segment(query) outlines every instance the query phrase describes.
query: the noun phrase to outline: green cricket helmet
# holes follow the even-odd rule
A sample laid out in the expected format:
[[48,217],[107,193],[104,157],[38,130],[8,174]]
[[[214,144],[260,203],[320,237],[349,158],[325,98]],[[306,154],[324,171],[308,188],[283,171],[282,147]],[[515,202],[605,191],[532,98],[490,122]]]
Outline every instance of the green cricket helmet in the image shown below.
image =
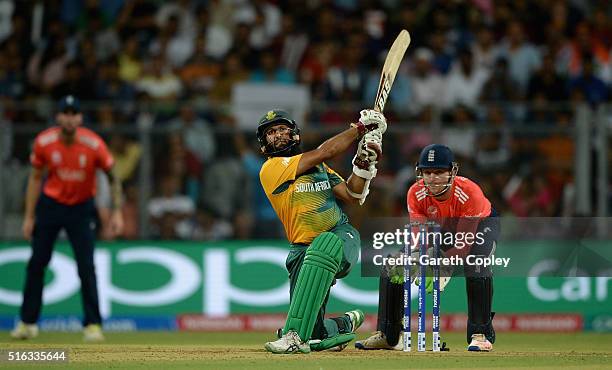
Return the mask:
[[[259,119],[256,135],[259,142],[262,154],[270,157],[287,155],[291,153],[292,149],[300,144],[300,131],[295,122],[286,111],[280,110],[270,110]],[[286,125],[290,130],[290,138],[288,144],[279,149],[275,149],[273,145],[267,141],[266,132],[270,127],[280,124]]]

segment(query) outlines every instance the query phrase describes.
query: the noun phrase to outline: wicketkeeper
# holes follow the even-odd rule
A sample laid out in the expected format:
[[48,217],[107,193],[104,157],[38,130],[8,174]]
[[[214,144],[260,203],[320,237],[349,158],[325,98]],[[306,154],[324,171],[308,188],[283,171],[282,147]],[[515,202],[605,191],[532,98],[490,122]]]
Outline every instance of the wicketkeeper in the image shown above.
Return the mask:
[[[271,110],[260,119],[256,134],[261,147],[262,154],[268,157],[260,172],[260,179],[264,190],[274,209],[284,226],[290,245],[290,251],[286,261],[290,282],[290,308],[280,339],[265,344],[265,348],[272,353],[308,353],[312,350],[343,349],[355,336],[354,332],[362,324],[364,317],[362,310],[353,310],[340,317],[325,319],[324,314],[331,287],[336,280],[346,276],[357,261],[360,249],[360,235],[337,204],[337,198],[344,202],[363,204],[369,192],[369,184],[376,174],[376,164],[382,153],[382,135],[386,130],[386,120],[382,114],[373,110],[361,110],[359,122],[348,129],[322,143],[317,149],[303,153],[300,148],[300,131],[295,122],[285,111]],[[357,153],[353,160],[353,173],[346,181],[323,162],[340,154],[350,147],[356,140],[360,140]]]
[[[494,252],[500,229],[498,215],[478,185],[467,178],[458,176],[458,166],[450,149],[444,145],[432,144],[422,150],[416,168],[417,182],[410,187],[407,194],[407,204],[410,221],[423,222],[431,219],[442,226],[442,232],[482,234],[482,239],[469,245],[441,245],[442,251],[446,256],[457,255],[463,257],[468,255],[489,256]],[[491,323],[494,315],[492,311],[493,281],[491,267],[464,265],[468,308],[467,339],[468,351],[490,351],[495,340],[495,332]],[[403,313],[403,276],[393,276],[395,271],[402,273],[401,269],[388,270],[383,269],[380,280],[377,331],[367,339],[354,343],[357,349],[393,349],[400,350],[403,346],[401,333]],[[450,279],[452,269],[445,268],[446,272],[441,271],[440,290],[444,290]],[[432,278],[428,277],[426,282],[427,292],[431,293],[433,287]]]

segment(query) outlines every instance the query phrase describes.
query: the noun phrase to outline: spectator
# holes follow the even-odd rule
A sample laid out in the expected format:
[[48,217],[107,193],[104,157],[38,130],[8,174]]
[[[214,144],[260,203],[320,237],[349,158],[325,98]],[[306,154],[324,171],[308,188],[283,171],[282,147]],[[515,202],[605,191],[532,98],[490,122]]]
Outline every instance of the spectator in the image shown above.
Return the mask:
[[162,54],[172,67],[179,68],[190,58],[194,51],[194,36],[189,33],[183,33],[179,32],[179,20],[177,16],[170,16],[160,30],[159,35],[156,40],[152,42],[150,50],[152,55]]
[[0,48],[0,52],[3,56],[0,60],[0,97],[8,97],[14,99],[18,99],[22,97],[25,92],[26,86],[26,81],[25,74],[23,70],[23,59],[20,54],[19,45],[15,39],[11,38]]
[[580,91],[591,105],[595,106],[606,101],[609,95],[609,90],[605,83],[601,79],[594,75],[594,69],[593,60],[591,56],[587,55],[583,57],[582,66],[582,73],[570,82],[570,88],[574,91]]
[[205,94],[211,90],[220,74],[220,65],[216,62],[207,54],[206,39],[201,34],[196,41],[194,54],[179,71],[179,75],[188,95]]
[[471,48],[474,58],[475,68],[482,68],[490,71],[494,68],[495,64],[498,59],[498,53],[495,42],[493,32],[489,27],[481,26],[476,33],[476,41]]
[[122,37],[125,38],[134,36],[138,39],[148,43],[154,36],[157,31],[157,26],[155,22],[155,15],[157,11],[157,6],[153,0],[134,0],[125,2],[125,3],[117,19],[117,26]]
[[233,229],[231,223],[215,216],[209,212],[197,208],[195,216],[177,225],[178,232],[177,233],[182,239],[186,239],[200,241],[216,241],[230,238],[233,234]]
[[298,68],[304,56],[309,44],[309,36],[300,28],[296,26],[296,20],[288,14],[282,16],[282,30],[277,40],[277,49],[280,50],[280,66],[295,74],[298,70]]
[[112,59],[100,66],[99,74],[95,86],[95,94],[98,99],[102,100],[111,101],[115,104],[125,109],[134,101],[136,92],[133,85],[124,80],[121,80],[119,68],[117,61]]
[[259,82],[289,84],[295,83],[295,78],[294,74],[285,68],[280,66],[278,62],[278,56],[270,49],[261,52],[259,58],[259,67],[253,71],[250,76],[250,81],[255,82]]
[[325,79],[335,57],[336,44],[329,42],[320,42],[318,43],[312,43],[306,53],[304,60],[301,65],[299,71],[299,82],[310,86],[313,97],[317,99],[324,99],[324,89]]
[[601,40],[592,35],[590,25],[586,22],[581,22],[577,27],[575,31],[575,38],[566,46],[567,52],[567,71],[571,79],[582,75],[584,68],[584,64],[588,59],[592,66],[592,73],[605,82],[608,83],[612,82],[612,67],[610,64],[611,59],[610,52],[610,47],[605,45]]
[[271,45],[271,44],[274,39],[281,31],[281,13],[279,7],[267,0],[253,0],[251,10],[252,14],[246,15],[246,11],[243,20],[252,24],[251,33],[249,39],[249,43],[252,48],[256,50],[261,50]]
[[[233,220],[249,203],[247,200],[249,196],[244,186],[246,182],[246,175],[245,170],[235,147],[234,140],[232,133],[218,135],[216,141],[218,145],[217,155],[215,161],[209,166],[203,179],[203,191],[201,192],[203,205],[222,218],[226,220]],[[227,179],[233,179],[228,182]]]
[[216,145],[213,132],[211,127],[211,123],[198,116],[192,104],[182,104],[179,111],[180,115],[169,122],[169,126],[174,130],[180,132],[187,150],[193,153],[202,164],[207,164],[212,160],[216,149]]
[[509,73],[507,60],[503,58],[499,58],[495,63],[494,68],[491,69],[491,73],[483,88],[482,92],[480,96],[480,100],[486,102],[504,102],[517,101],[519,97],[517,84],[512,79]]
[[249,205],[248,207],[252,213],[253,223],[252,237],[257,238],[277,238],[283,236],[284,230],[261,185],[259,178],[259,173],[264,162],[264,158],[253,150],[246,141],[244,135],[238,134],[235,137],[235,145],[238,150],[247,179],[248,192],[250,196]]
[[69,94],[78,92],[81,98],[86,101],[90,101],[94,99],[96,95],[95,92],[95,84],[90,79],[91,77],[86,75],[83,64],[77,61],[72,61],[66,65],[65,76],[62,82],[58,84],[53,88],[52,93],[53,97],[57,99]]
[[153,99],[160,101],[175,101],[179,96],[182,90],[182,85],[180,79],[173,72],[162,53],[162,54],[155,56],[147,67],[147,69],[140,79],[136,83],[137,88]]
[[193,2],[189,0],[180,0],[173,2],[166,2],[158,9],[155,15],[155,21],[158,27],[162,28],[166,27],[168,22],[172,22],[172,18],[176,19],[177,23],[177,29],[179,36],[187,38],[194,39],[197,33],[197,22],[194,13],[195,10],[192,5]]
[[186,221],[195,214],[195,205],[189,197],[180,194],[180,181],[174,176],[167,175],[162,178],[157,195],[151,199],[148,205],[148,212],[151,222],[155,229],[154,233],[162,239],[171,239],[176,238],[180,235],[179,230],[182,226],[180,224]]
[[342,98],[348,98],[354,101],[361,101],[367,77],[367,72],[362,63],[364,48],[364,34],[351,35],[346,51],[341,58],[337,60],[337,64],[330,67],[327,73],[325,82],[326,88],[326,100],[331,101],[336,101]]
[[505,124],[505,117],[502,108],[493,104],[488,110],[488,114],[486,119],[488,128],[495,130],[484,132],[477,137],[476,144],[477,147],[475,157],[475,163],[479,171],[496,171],[505,168],[509,165],[511,157],[511,133]]
[[539,70],[536,71],[529,81],[527,92],[527,96],[528,100],[532,100],[537,95],[541,95],[551,102],[559,102],[566,101],[568,97],[567,88],[568,90],[567,82],[565,78],[556,72],[552,55],[548,53],[542,57],[542,65]]
[[109,148],[116,161],[116,169],[117,175],[122,182],[130,181],[135,175],[135,171],[140,161],[142,150],[141,145],[136,142],[129,140],[123,135],[116,133],[111,136],[109,143]]
[[127,38],[124,44],[118,59],[119,76],[124,81],[132,83],[140,78],[142,71],[142,63],[139,54],[139,46],[137,36],[132,36]]
[[446,75],[450,70],[453,64],[453,60],[452,53],[447,44],[447,35],[441,31],[434,31],[431,35],[429,41],[429,46],[432,51],[434,55],[433,57],[432,64],[435,70],[442,75]]
[[443,143],[453,150],[453,152],[460,156],[468,159],[472,159],[476,153],[474,149],[476,146],[476,130],[474,126],[475,118],[474,112],[468,107],[464,105],[457,105],[452,112],[451,121],[451,127],[446,128],[443,132],[441,142]]
[[215,83],[209,94],[210,99],[217,101],[222,101],[224,102],[229,101],[231,94],[232,87],[237,83],[242,82],[247,80],[249,76],[249,72],[244,67],[238,55],[236,54],[229,54],[222,66],[221,74]]
[[140,235],[140,229],[139,225],[140,215],[138,203],[139,199],[139,190],[134,184],[129,184],[125,186],[125,200],[122,208],[122,212],[125,222],[123,232],[121,235],[122,238],[130,240],[137,239]]
[[209,2],[208,7],[200,6],[196,12],[197,16],[198,33],[198,37],[202,36],[205,38],[206,54],[218,61],[224,58],[232,46],[234,29],[234,23],[232,17],[235,4],[231,2],[218,0]]
[[499,56],[503,57],[508,60],[509,71],[512,78],[517,85],[521,94],[525,94],[530,75],[539,68],[541,63],[539,51],[531,44],[526,42],[522,24],[518,21],[513,21],[508,24],[506,38],[500,46]]
[[434,55],[429,49],[423,48],[415,50],[413,72],[409,77],[412,93],[412,95],[409,101],[411,110],[415,115],[419,115],[423,109],[429,107],[442,108],[442,103],[444,100],[445,86],[443,78],[437,72],[433,70],[432,63]]
[[482,69],[475,69],[471,52],[469,49],[463,49],[459,54],[459,58],[458,62],[446,78],[446,92],[443,99],[445,108],[452,109],[459,105],[463,105],[470,109],[475,109],[483,87],[488,77],[488,73]]
[[57,85],[63,81],[66,71],[66,67],[70,60],[70,57],[66,48],[64,39],[58,39],[46,48],[40,49],[33,55],[28,64],[28,79],[31,85],[40,87],[42,91],[47,92],[51,90]]

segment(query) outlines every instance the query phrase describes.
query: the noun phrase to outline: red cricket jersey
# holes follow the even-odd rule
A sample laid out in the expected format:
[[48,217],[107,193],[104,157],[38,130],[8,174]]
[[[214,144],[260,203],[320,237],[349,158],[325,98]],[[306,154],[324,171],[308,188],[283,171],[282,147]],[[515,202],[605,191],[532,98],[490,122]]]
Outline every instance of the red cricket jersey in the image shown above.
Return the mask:
[[47,167],[48,171],[48,176],[43,188],[43,193],[60,203],[70,205],[81,203],[95,196],[96,169],[100,168],[107,171],[111,168],[114,162],[113,158],[104,142],[97,134],[90,130],[82,127],[76,128],[74,142],[68,146],[61,139],[61,127],[52,127],[42,132],[36,137],[33,150],[30,157],[30,161],[33,166],[38,168]]
[[431,196],[426,196],[426,190],[422,179],[418,181],[409,188],[407,195],[407,203],[409,215],[411,221],[420,221],[433,220],[438,222],[445,227],[449,227],[455,231],[475,233],[477,229],[480,219],[490,216],[492,210],[490,201],[486,198],[480,187],[477,184],[465,177],[457,176],[454,180],[452,187],[448,190],[452,195],[444,201],[440,201]]

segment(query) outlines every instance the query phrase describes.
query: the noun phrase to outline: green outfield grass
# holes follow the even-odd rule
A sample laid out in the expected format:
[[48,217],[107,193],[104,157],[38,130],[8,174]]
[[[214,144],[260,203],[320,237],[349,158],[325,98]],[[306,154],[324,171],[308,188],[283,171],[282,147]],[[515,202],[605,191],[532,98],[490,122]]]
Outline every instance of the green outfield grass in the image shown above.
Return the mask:
[[[61,348],[69,350],[70,360],[68,364],[14,364],[0,363],[0,368],[15,368],[108,369],[262,369],[266,370],[283,369],[328,369],[332,370],[446,368],[540,368],[557,369],[612,368],[612,334],[516,334],[500,333],[493,353],[471,353],[466,351],[464,334],[448,333],[443,337],[452,351],[443,353],[409,353],[385,351],[357,351],[351,346],[341,353],[312,353],[308,355],[272,355],[263,350],[263,343],[273,338],[272,334],[262,333],[181,333],[171,332],[106,333],[107,340],[100,344],[82,344],[80,333],[54,333],[42,332],[37,339],[29,341],[14,341],[9,338],[8,332],[0,332],[0,349],[56,349]],[[359,333],[358,338],[364,338],[368,333]],[[416,347],[416,337],[412,345]],[[428,349],[431,340],[428,336]]]

